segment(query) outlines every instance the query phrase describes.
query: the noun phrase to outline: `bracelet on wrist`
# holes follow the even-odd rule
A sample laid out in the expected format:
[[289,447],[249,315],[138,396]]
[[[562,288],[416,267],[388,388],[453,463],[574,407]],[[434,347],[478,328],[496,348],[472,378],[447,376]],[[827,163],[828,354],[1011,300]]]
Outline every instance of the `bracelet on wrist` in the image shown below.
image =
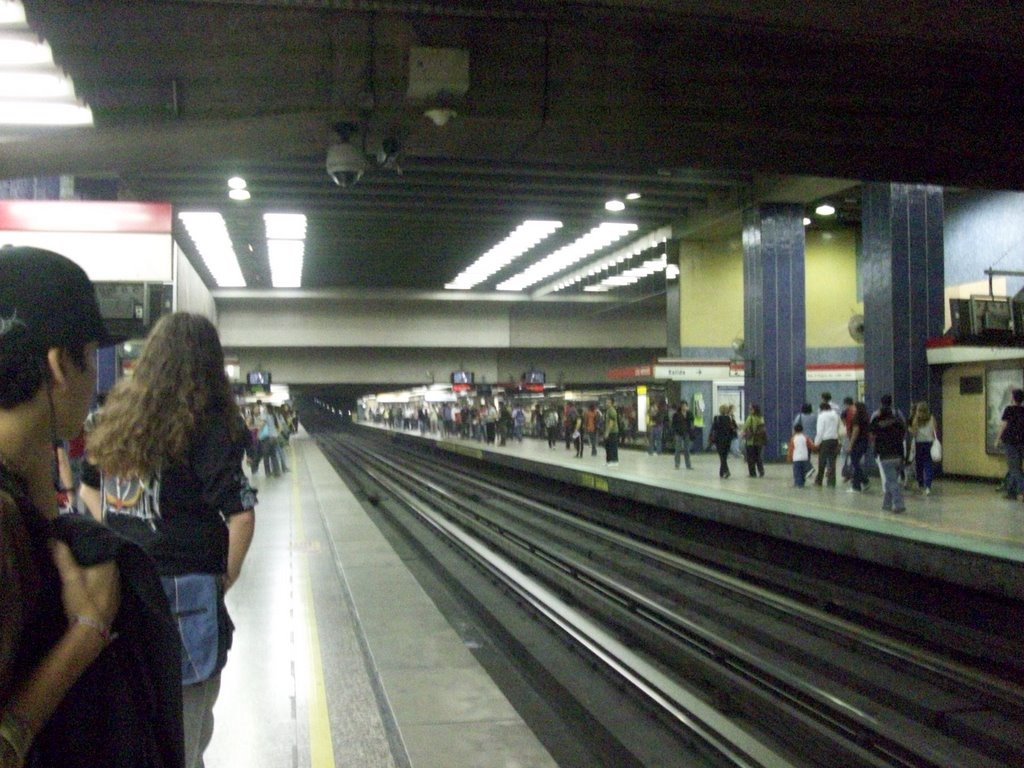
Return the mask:
[[6,712],[0,720],[0,741],[5,742],[18,760],[19,765],[25,763],[32,740],[32,734],[29,725],[20,717],[11,712]]
[[109,644],[112,640],[116,639],[116,634],[111,633],[109,626],[94,618],[83,615],[75,615],[72,619],[72,624],[81,624],[89,627],[96,631],[104,641],[104,645]]

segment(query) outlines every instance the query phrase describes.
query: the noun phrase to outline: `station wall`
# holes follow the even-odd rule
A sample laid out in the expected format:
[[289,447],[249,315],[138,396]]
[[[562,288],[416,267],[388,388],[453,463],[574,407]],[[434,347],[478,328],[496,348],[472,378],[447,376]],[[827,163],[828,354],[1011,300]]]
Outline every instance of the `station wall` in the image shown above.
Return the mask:
[[664,303],[649,308],[612,302],[564,302],[552,303],[440,301],[418,301],[414,299],[352,299],[223,300],[218,297],[219,328],[224,346],[233,348],[262,347],[279,348],[325,347],[336,348],[404,348],[528,349],[533,348],[598,349],[616,347],[665,350],[666,340]]
[[275,382],[299,385],[326,384],[409,385],[449,382],[451,371],[465,369],[475,373],[477,383],[503,383],[518,380],[522,373],[530,369],[545,370],[549,384],[591,384],[605,382],[610,369],[634,363],[637,358],[652,359],[664,351],[656,348],[610,348],[599,350],[537,348],[526,350],[504,350],[461,348],[445,348],[349,347],[326,350],[322,348],[241,348],[228,346],[224,348],[227,356],[238,359],[240,370],[270,370]]

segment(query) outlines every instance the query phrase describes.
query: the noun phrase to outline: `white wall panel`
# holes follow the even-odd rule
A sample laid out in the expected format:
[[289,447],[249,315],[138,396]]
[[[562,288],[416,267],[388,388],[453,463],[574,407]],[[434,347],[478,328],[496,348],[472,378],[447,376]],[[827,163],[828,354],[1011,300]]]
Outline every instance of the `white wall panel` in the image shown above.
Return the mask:
[[561,304],[515,304],[378,300],[374,301],[342,300],[217,300],[219,327],[225,347],[411,347],[442,348],[456,347],[498,349],[523,348],[592,348],[623,347],[664,348],[666,341],[664,310],[632,308],[627,305]]
[[216,304],[211,293],[187,258],[175,244],[176,277],[175,286],[175,310],[204,315],[216,324],[218,320]]

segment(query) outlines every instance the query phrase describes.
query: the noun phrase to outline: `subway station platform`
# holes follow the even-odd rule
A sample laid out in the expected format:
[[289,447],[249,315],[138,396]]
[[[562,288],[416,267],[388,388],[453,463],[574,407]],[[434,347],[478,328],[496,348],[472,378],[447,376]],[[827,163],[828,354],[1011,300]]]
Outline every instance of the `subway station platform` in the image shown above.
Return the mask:
[[214,738],[206,753],[206,768],[331,768],[342,765],[363,768],[554,768],[553,760],[473,656],[468,644],[448,623],[312,441],[302,430],[292,438],[287,454],[291,471],[277,478],[263,476],[262,470],[251,480],[259,490],[256,533],[240,579],[226,598],[236,629],[216,708]]
[[[561,442],[550,449],[545,439],[526,438],[521,442],[510,441],[503,447],[466,439],[441,439],[439,435],[422,435],[417,431],[400,431],[403,439],[428,440],[449,451],[666,508],[778,538],[858,558],[1016,599],[1024,599],[1024,504],[1007,500],[990,484],[937,478],[928,497],[906,488],[906,512],[896,514],[882,511],[881,480],[874,476],[866,493],[846,493],[848,486],[838,479],[836,488],[814,486],[794,488],[790,463],[766,463],[764,478],[750,478],[743,458],[730,457],[731,478],[718,478],[718,454],[705,452],[692,454],[693,470],[675,469],[672,454],[651,455],[641,448],[620,447],[618,465],[607,466],[602,445],[593,456],[588,445],[580,459]],[[361,423],[363,427],[379,429],[383,427]]]

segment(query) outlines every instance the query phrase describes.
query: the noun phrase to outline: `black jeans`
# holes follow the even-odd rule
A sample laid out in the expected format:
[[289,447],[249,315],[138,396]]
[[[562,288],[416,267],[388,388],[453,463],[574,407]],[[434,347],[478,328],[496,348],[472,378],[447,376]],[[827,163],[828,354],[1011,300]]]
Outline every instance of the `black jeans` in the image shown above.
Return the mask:
[[720,460],[720,467],[719,474],[720,478],[724,478],[730,474],[728,463],[728,459],[730,448],[727,444],[724,448],[720,447],[718,449],[718,453]]
[[746,445],[746,460],[750,477],[760,476],[764,476],[764,468],[762,460],[762,446]]

